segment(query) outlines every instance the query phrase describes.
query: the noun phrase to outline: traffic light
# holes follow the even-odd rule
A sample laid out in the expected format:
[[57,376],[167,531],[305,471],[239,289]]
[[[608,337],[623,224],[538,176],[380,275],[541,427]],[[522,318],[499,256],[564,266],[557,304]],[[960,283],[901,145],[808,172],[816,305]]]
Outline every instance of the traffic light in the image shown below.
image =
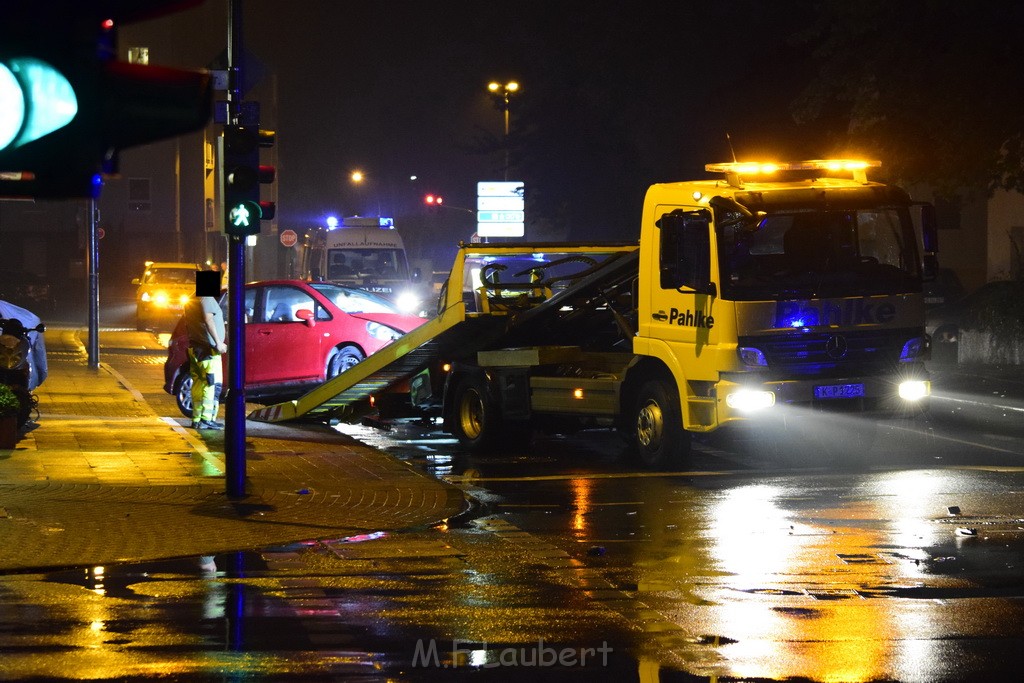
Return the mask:
[[205,126],[210,117],[212,98],[211,79],[207,73],[116,62],[116,23],[131,22],[179,10],[199,2],[192,0],[134,3],[107,1],[51,0],[47,2],[5,3],[0,37],[0,197],[67,198],[98,196],[103,173],[117,173],[117,150],[182,134]]
[[274,218],[276,208],[273,202],[260,201],[260,184],[273,183],[276,173],[274,167],[259,165],[260,148],[273,146],[275,139],[274,132],[260,129],[256,126],[233,126],[225,126],[224,135],[223,178],[225,222],[224,229],[226,234],[234,236],[254,235],[260,233],[260,221]]
[[429,212],[437,212],[443,204],[443,197],[435,194],[428,194],[424,196],[424,202],[426,205]]

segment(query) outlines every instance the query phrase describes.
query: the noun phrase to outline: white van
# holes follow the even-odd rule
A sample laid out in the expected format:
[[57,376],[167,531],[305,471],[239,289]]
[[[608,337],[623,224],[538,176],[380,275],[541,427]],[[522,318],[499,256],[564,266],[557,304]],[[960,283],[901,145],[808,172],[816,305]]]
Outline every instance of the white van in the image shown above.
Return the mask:
[[346,217],[337,228],[322,231],[313,247],[311,278],[354,287],[381,294],[393,300],[403,311],[418,312],[422,297],[417,294],[420,274],[410,269],[403,241],[391,218],[379,217]]

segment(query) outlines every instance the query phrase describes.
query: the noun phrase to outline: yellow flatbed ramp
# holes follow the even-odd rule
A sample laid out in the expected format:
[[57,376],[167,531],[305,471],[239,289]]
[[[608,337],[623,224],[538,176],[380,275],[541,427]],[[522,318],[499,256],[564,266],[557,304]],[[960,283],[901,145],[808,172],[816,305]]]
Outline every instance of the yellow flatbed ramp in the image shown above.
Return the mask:
[[500,334],[506,322],[503,318],[488,316],[467,318],[465,305],[460,302],[446,309],[442,315],[434,318],[299,398],[257,409],[248,415],[248,419],[273,423],[299,419],[326,420],[350,416],[353,412],[353,406],[397,383],[421,372],[442,356]]

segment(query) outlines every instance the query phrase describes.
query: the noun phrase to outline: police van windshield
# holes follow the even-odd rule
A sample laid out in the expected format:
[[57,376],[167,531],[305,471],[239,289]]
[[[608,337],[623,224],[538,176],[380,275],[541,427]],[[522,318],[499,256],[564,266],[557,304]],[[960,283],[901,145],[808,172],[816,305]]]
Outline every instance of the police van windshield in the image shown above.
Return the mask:
[[327,281],[353,281],[366,279],[385,280],[409,280],[409,274],[403,250],[390,248],[363,248],[355,249],[336,248],[328,250],[327,269]]
[[843,210],[787,210],[747,217],[716,209],[720,269],[723,296],[735,300],[758,300],[785,297],[832,297],[921,292],[921,283],[916,244],[908,210],[901,207],[872,207]]

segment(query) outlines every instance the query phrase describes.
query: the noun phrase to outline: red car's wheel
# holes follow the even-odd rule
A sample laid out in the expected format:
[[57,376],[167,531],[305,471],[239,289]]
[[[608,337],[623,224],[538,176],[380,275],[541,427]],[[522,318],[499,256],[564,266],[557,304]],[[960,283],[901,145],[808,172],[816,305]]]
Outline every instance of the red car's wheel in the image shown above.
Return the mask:
[[339,374],[362,361],[365,357],[361,350],[356,347],[351,345],[347,345],[337,350],[328,360],[326,371],[326,379],[331,379],[335,377]]

